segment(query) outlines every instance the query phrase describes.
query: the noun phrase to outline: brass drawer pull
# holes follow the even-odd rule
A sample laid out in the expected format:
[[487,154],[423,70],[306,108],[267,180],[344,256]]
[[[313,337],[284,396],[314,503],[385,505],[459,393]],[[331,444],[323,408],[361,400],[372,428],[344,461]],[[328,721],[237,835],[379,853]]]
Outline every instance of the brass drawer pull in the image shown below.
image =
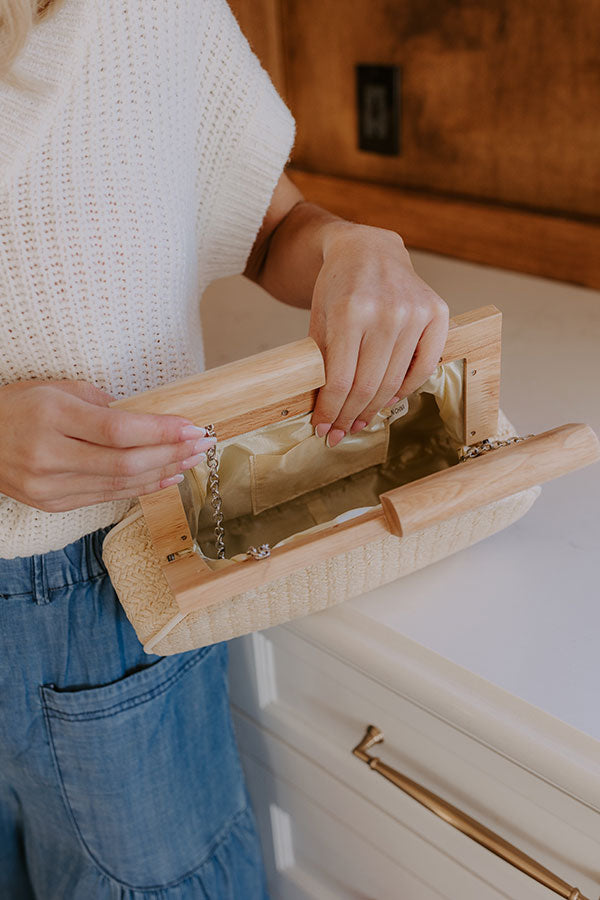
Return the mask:
[[372,746],[384,740],[384,734],[375,726],[369,724],[363,738],[351,752],[380,774],[441,818],[473,840],[554,892],[566,900],[587,900],[577,888],[571,886],[513,845],[468,815],[375,757],[366,752]]

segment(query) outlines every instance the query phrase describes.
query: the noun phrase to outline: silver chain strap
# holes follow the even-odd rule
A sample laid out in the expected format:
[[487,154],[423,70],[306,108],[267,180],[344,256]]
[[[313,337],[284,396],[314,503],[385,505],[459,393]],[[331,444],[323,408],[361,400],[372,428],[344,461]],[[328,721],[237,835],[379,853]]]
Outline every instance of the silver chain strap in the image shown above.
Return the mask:
[[246,552],[246,555],[253,558],[258,560],[266,558],[270,555],[271,550],[268,543],[264,543],[258,547],[250,546]]
[[[224,537],[222,502],[219,486],[218,459],[215,444],[209,447],[206,452],[206,459],[209,472],[208,479],[208,486],[211,496],[211,502],[215,524],[215,545],[218,559],[224,559],[226,555]],[[213,423],[206,426],[206,436],[215,437],[216,435]]]
[[510,438],[495,440],[485,439],[480,442],[462,448],[459,452],[459,462],[478,457],[488,452],[507,446],[521,442],[533,437],[533,433],[525,436],[515,436]]
[[[215,444],[207,449],[206,458],[209,471],[208,486],[211,496],[211,502],[215,524],[215,545],[218,559],[226,559],[223,524],[224,518],[222,507],[222,497],[220,491],[219,474],[218,469],[219,463]],[[271,551],[268,543],[263,543],[258,548],[253,546],[248,548],[246,555],[257,560],[267,558]],[[208,424],[206,428],[206,436],[217,437],[213,424]]]

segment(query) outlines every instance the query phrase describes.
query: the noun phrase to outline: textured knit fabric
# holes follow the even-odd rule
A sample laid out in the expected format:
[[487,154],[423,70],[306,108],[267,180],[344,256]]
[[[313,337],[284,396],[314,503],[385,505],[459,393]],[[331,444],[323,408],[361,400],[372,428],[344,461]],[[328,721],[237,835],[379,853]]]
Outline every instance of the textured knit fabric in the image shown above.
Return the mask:
[[240,762],[228,700],[226,643],[163,659],[145,654],[117,599],[100,557],[105,528],[55,552],[23,559],[0,560],[0,897],[4,900],[248,900],[268,900],[259,837]]
[[[243,36],[225,0],[67,0],[55,16],[35,27],[14,71],[37,79],[43,90],[36,94],[0,84],[0,385],[34,378],[86,380],[120,398],[204,369],[199,303],[203,290],[213,279],[242,271],[293,142],[294,121]],[[0,557],[25,556],[60,548],[88,533],[117,521],[132,504],[129,500],[105,503],[65,513],[44,513],[0,495]]]

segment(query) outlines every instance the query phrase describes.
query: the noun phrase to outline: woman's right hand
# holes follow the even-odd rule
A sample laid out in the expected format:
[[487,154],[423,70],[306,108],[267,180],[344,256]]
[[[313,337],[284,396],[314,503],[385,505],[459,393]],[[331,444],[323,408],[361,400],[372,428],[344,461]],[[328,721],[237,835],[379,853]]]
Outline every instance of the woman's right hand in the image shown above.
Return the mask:
[[0,492],[30,506],[49,512],[66,511],[103,502],[128,498],[153,492],[182,480],[182,472],[198,463],[216,439],[204,437],[205,430],[178,416],[133,413],[108,407],[114,397],[86,382],[29,380],[0,387]]

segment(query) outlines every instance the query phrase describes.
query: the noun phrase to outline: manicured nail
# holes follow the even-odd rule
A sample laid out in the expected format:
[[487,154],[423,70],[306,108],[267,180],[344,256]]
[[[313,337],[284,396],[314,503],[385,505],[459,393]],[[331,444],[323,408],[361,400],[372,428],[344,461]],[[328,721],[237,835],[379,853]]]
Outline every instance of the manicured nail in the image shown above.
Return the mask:
[[197,453],[201,452],[206,449],[207,444],[213,445],[216,444],[216,437],[206,437],[200,439],[194,444],[193,448],[193,452]]
[[206,458],[206,453],[199,453],[183,461],[179,464],[179,468],[184,471],[193,467],[201,461]]
[[326,435],[332,427],[332,423],[319,423],[315,429],[315,433],[318,437],[322,437]]
[[165,488],[172,485],[180,483],[184,480],[184,476],[182,474],[178,474],[164,479],[160,482],[160,488]]
[[326,441],[327,445],[332,448],[338,444],[342,439],[345,435],[345,431],[341,429],[336,428],[332,428],[328,433]]
[[203,427],[191,425],[187,425],[182,428],[179,434],[179,439],[183,441],[190,439],[194,439],[206,435],[206,429]]
[[366,427],[367,423],[366,421],[362,420],[356,420],[351,427],[350,430],[353,433],[357,432]]

